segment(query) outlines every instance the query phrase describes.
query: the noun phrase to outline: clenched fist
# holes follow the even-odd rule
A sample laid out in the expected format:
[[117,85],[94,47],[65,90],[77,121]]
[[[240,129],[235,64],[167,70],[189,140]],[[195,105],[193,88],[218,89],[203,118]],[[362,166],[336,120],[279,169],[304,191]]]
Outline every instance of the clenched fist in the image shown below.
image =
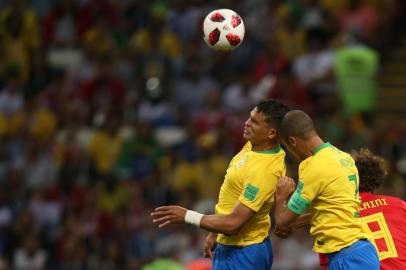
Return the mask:
[[285,176],[283,176],[278,178],[275,195],[276,200],[282,200],[287,198],[291,196],[291,194],[295,191],[296,187],[296,185],[293,179],[289,177]]

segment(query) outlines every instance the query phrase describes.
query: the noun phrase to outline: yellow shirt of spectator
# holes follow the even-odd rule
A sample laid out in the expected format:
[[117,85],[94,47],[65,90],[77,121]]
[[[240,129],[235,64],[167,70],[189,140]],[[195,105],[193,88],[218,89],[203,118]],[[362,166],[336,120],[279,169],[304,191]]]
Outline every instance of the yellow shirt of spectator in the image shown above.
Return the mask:
[[358,172],[354,161],[350,155],[337,149],[329,143],[325,143],[317,149],[313,155],[302,162],[299,167],[299,181],[296,189],[288,203],[288,208],[297,214],[303,214],[309,207],[309,211],[312,215],[310,232],[315,238],[313,250],[319,253],[329,253],[337,251],[352,244],[359,239],[368,238],[367,233],[363,231],[362,226],[358,218],[360,205]]
[[224,245],[243,246],[262,242],[267,237],[271,224],[269,213],[274,202],[274,194],[278,177],[286,174],[286,167],[284,161],[285,153],[280,146],[272,150],[260,151],[252,151],[249,141],[238,154],[232,159],[227,170],[224,181],[221,187],[218,202],[216,206],[216,214],[227,214],[231,213],[236,204],[240,202],[256,212],[252,218],[246,223],[238,234],[234,235],[229,235],[219,234],[216,241]]

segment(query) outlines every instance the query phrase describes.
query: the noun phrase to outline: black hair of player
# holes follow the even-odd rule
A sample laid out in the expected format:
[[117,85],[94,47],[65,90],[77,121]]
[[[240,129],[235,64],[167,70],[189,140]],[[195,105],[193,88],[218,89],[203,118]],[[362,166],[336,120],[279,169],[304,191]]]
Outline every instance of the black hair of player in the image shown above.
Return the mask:
[[256,105],[256,110],[261,113],[262,113],[266,116],[266,120],[267,124],[273,127],[278,129],[281,122],[285,114],[290,110],[288,106],[279,101],[271,99],[267,100],[261,101]]

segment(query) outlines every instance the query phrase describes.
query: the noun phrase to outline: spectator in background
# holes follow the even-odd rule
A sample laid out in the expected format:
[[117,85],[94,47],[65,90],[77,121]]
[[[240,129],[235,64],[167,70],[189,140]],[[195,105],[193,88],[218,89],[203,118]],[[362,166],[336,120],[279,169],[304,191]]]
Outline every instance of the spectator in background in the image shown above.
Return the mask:
[[217,81],[209,75],[205,74],[200,63],[196,60],[192,60],[191,62],[187,64],[187,69],[181,78],[178,79],[175,86],[173,95],[172,99],[176,101],[182,111],[191,119],[193,119],[200,113],[204,110],[205,99],[211,91],[215,91],[218,87]]
[[13,262],[13,269],[18,270],[34,269],[37,270],[46,270],[46,264],[48,257],[47,251],[42,248],[42,243],[37,235],[28,231],[24,233],[25,235],[20,246],[16,251],[14,255]]
[[111,173],[115,165],[121,151],[123,142],[123,139],[120,135],[121,116],[115,114],[110,115],[106,115],[105,119],[100,119],[101,121],[99,129],[93,135],[90,142],[89,146],[89,150],[90,156],[96,179],[92,179],[96,181],[98,177]]
[[73,94],[75,98],[76,97],[80,96],[80,92],[86,83],[92,80],[97,76],[98,68],[98,61],[101,57],[95,52],[98,51],[94,48],[94,44],[85,40],[84,40],[82,44],[81,49],[79,52],[79,56],[78,60],[72,63],[72,65],[67,66],[66,71],[67,75],[66,76],[68,92]]
[[338,89],[344,109],[345,113],[349,116],[360,114],[368,115],[373,109],[375,105],[377,90],[377,74],[379,66],[379,56],[375,50],[362,43],[358,36],[354,33],[348,37],[347,46],[337,49],[335,57],[334,73],[337,81]]
[[277,41],[272,38],[269,38],[269,43],[265,44],[261,51],[256,59],[253,70],[254,76],[254,81],[259,82],[263,77],[271,75],[276,77],[288,69],[289,63],[287,59],[282,55],[280,46]]
[[193,127],[197,130],[198,134],[203,134],[207,133],[216,134],[221,125],[224,125],[227,114],[222,106],[221,101],[221,91],[218,87],[214,87],[207,92],[204,98],[204,106],[201,112],[199,112],[193,120],[195,127]]
[[113,52],[117,49],[117,45],[116,40],[114,34],[114,29],[112,23],[104,17],[102,13],[94,13],[93,24],[83,33],[82,40],[90,45],[95,51],[96,55],[108,55],[111,57],[113,56]]
[[[308,51],[293,62],[293,73],[306,88],[313,103],[314,104],[319,104],[316,108],[318,114],[322,115],[327,110],[330,104],[327,102],[330,97],[335,95],[336,90],[333,79],[332,73],[334,65],[334,52],[327,47],[328,41],[328,36],[326,32],[323,28],[312,28],[307,31],[306,40]],[[325,105],[327,108],[323,108]]]
[[165,85],[165,81],[158,77],[151,77],[145,81],[144,90],[144,98],[136,109],[136,113],[140,122],[145,122],[150,124],[155,128],[171,126],[175,125],[177,122],[176,108],[173,108],[169,99],[167,96],[167,90],[168,85]]
[[224,87],[223,101],[223,105],[227,113],[232,114],[243,114],[250,110],[248,108],[252,107],[255,102],[252,97],[253,83],[253,77],[251,73],[244,71],[234,76],[234,80]]
[[157,2],[156,4],[151,6],[151,17],[147,26],[136,31],[133,36],[131,41],[133,50],[138,54],[148,54],[152,49],[156,48],[159,52],[173,60],[180,55],[182,46],[180,41],[177,35],[170,30],[165,23],[165,16],[167,11],[165,7],[161,5]]
[[79,6],[78,21],[77,19],[78,29],[78,33],[81,40],[84,35],[96,22],[96,20],[100,20],[102,18],[108,21],[107,24],[111,25],[115,25],[118,20],[118,15],[117,10],[113,2],[109,0],[87,0],[83,4]]
[[151,124],[144,122],[137,122],[135,126],[135,134],[124,142],[116,167],[115,171],[120,179],[132,179],[142,181],[146,180],[153,175],[153,171],[158,169],[164,155],[164,150],[155,138]]
[[22,111],[24,107],[24,94],[21,88],[21,84],[19,78],[19,68],[15,66],[10,66],[6,73],[5,72],[6,77],[5,86],[0,92],[0,111],[3,115],[7,117],[11,117],[17,113]]
[[36,16],[32,9],[26,5],[24,0],[12,0],[8,7],[2,10],[0,14],[0,36],[1,46],[3,47],[4,53],[6,59],[4,61],[8,64],[12,64],[17,65],[20,69],[19,78],[20,82],[25,82],[28,78],[30,70],[30,64],[32,57],[36,52],[40,45],[40,31]]
[[39,50],[39,52],[32,56],[31,68],[30,72],[29,77],[25,85],[25,95],[28,99],[34,96],[39,96],[50,84],[57,72],[54,69],[49,62],[47,58],[44,50]]
[[345,33],[351,33],[358,32],[361,37],[365,40],[371,42],[373,39],[379,24],[379,17],[376,11],[367,1],[363,0],[349,0],[347,5],[344,10],[340,12],[339,17],[340,29]]
[[26,187],[30,190],[39,188],[43,188],[50,187],[57,183],[57,169],[55,160],[53,154],[51,150],[52,144],[50,146],[47,141],[41,141],[32,136],[26,150],[28,152],[24,155],[20,157],[21,159],[16,162],[15,166],[24,173],[24,179]]
[[304,2],[303,10],[304,8],[304,13],[302,17],[301,24],[306,30],[317,28],[322,28],[325,24],[325,20],[328,15],[327,16],[327,12],[325,9],[322,5],[321,0],[308,0]]
[[44,19],[43,30],[45,45],[53,47],[70,47],[77,43],[78,37],[78,28],[76,24],[78,17],[78,9],[77,5],[74,0],[59,0],[54,6],[48,13]]
[[297,57],[301,55],[305,50],[305,41],[306,35],[304,30],[299,27],[300,19],[300,7],[292,3],[283,3],[278,7],[276,15],[277,21],[280,25],[275,31],[275,38],[281,49],[281,52],[284,57],[290,61],[292,61]]
[[187,43],[191,41],[197,34],[201,27],[202,18],[205,16],[204,12],[204,8],[199,5],[195,5],[189,1],[181,0],[179,1],[171,1],[168,9],[168,13],[166,17],[167,23],[170,28],[183,42]]
[[79,93],[81,100],[84,104],[89,104],[91,114],[96,115],[104,114],[107,111],[122,111],[127,89],[124,84],[112,71],[112,66],[114,62],[114,58],[108,54],[101,54],[98,59],[96,76],[90,80],[84,83]]

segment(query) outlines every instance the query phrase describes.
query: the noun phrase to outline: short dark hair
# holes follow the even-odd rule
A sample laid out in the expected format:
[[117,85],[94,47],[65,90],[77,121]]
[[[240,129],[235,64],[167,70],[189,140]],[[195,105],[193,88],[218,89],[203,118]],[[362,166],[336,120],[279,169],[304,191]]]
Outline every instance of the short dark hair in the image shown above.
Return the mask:
[[289,111],[290,111],[289,107],[284,104],[283,103],[276,100],[270,99],[268,100],[264,100],[259,102],[256,106],[256,110],[261,113],[263,113],[266,117],[265,122],[266,120],[267,124],[273,127],[278,129],[281,122],[285,114]]
[[293,110],[285,114],[282,120],[279,131],[281,138],[286,140],[289,136],[299,137],[297,138],[307,139],[317,134],[312,120],[306,113],[300,110]]
[[354,151],[351,153],[355,161],[356,166],[358,170],[360,180],[359,189],[362,192],[372,192],[381,186],[387,174],[387,166],[386,162],[382,157],[375,155],[368,149],[364,148],[359,151]]

